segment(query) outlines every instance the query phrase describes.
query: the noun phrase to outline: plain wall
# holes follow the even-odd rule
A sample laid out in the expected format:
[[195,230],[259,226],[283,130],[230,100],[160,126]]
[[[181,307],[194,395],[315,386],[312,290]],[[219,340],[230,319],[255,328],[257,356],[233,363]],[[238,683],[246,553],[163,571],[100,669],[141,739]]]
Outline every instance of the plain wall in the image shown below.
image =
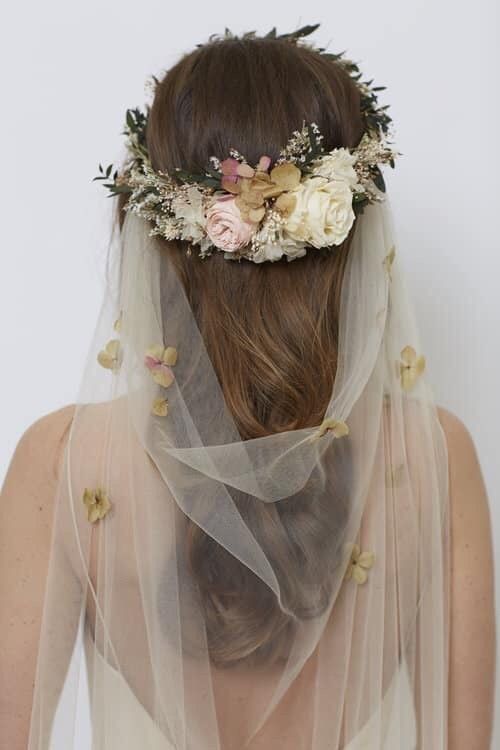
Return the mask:
[[38,417],[74,401],[102,293],[111,204],[101,186],[91,182],[99,163],[119,160],[123,146],[121,131],[126,107],[143,106],[145,78],[168,68],[180,54],[227,26],[234,31],[290,31],[304,23],[323,23],[313,40],[349,54],[377,84],[389,87],[383,101],[391,104],[398,147],[403,154],[395,171],[386,172],[399,244],[398,250],[416,308],[428,364],[427,374],[437,402],[462,418],[474,438],[489,492],[496,547],[500,546],[500,400],[499,396],[500,250],[496,229],[500,177],[498,149],[499,11],[495,0],[478,0],[474,3],[388,0],[334,3],[317,0],[310,16],[297,0],[201,3],[100,0],[11,3],[4,14],[0,47],[2,88],[1,144],[2,231],[0,297],[3,346],[0,469],[3,475],[20,434]]

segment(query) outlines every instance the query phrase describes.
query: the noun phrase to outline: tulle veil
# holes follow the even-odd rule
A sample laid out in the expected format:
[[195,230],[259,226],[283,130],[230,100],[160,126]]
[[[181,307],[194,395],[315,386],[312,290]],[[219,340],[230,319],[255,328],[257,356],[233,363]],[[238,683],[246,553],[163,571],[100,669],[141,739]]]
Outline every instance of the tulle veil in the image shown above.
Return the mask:
[[[121,235],[115,237],[111,273],[83,374],[77,405],[61,463],[28,750],[112,749],[225,750],[379,748],[438,750],[447,747],[447,683],[449,632],[449,531],[447,447],[426,373],[429,368],[402,272],[389,199],[369,205],[355,223],[341,294],[338,365],[334,386],[322,425],[241,441],[177,272],[143,219],[128,212]],[[203,595],[192,573],[186,538],[194,526],[260,579],[285,616],[286,632],[257,659],[243,658],[228,666],[214,663]],[[291,569],[281,566],[251,511],[254,504],[293,514],[295,500],[320,496],[329,509],[325,543],[331,546],[326,569],[318,570],[307,558]],[[64,684],[64,710],[53,711],[57,667],[70,649],[73,659]],[[154,379],[145,359],[168,349],[168,388]],[[81,735],[81,707],[89,700],[91,715],[89,735]],[[314,378],[314,362],[304,362],[304,378]]]

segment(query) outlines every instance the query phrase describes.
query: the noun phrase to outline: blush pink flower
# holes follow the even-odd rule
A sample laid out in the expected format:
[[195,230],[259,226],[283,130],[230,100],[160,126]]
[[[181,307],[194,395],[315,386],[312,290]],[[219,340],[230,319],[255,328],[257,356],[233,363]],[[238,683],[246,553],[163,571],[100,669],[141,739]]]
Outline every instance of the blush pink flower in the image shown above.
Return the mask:
[[175,365],[177,360],[177,350],[171,346],[164,348],[161,344],[150,347],[146,352],[144,360],[145,365],[151,373],[153,379],[157,384],[166,388],[171,385],[175,378],[174,374],[171,367]]
[[234,192],[234,187],[241,178],[251,178],[254,176],[255,170],[247,164],[239,161],[233,158],[228,158],[221,162],[221,171],[223,176],[221,182],[222,188],[230,192]]
[[247,245],[258,225],[251,221],[244,220],[232,194],[220,198],[211,205],[207,211],[206,218],[206,230],[209,237],[215,246],[228,252],[233,252]]

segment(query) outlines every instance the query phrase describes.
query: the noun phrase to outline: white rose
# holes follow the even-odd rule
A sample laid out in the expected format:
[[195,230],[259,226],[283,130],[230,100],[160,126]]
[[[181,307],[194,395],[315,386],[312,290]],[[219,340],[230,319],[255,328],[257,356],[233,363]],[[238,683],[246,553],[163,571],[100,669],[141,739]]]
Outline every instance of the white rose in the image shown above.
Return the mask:
[[315,176],[321,176],[331,180],[340,180],[346,182],[351,188],[357,185],[358,181],[357,175],[353,167],[357,160],[357,156],[351,154],[346,148],[338,148],[329,153],[324,155],[314,162],[312,173]]
[[291,194],[296,196],[296,203],[292,212],[287,219],[284,227],[287,234],[293,239],[308,243],[317,248],[341,244],[348,234],[353,224],[355,216],[352,206],[352,192],[346,182],[334,180],[330,181],[322,177],[312,177],[303,181]]

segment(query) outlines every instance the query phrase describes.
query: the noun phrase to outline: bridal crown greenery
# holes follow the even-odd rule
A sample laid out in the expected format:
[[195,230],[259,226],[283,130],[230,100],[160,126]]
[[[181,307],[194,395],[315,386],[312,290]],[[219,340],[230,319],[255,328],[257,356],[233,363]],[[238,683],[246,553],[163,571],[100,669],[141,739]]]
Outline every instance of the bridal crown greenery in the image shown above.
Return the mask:
[[[332,248],[341,244],[347,237],[356,217],[366,204],[384,199],[385,187],[380,165],[389,164],[392,168],[397,155],[388,139],[391,119],[387,113],[388,106],[378,106],[378,92],[386,87],[372,87],[372,81],[363,82],[357,64],[345,58],[343,53],[335,54],[309,44],[303,40],[318,28],[318,24],[303,27],[289,34],[277,35],[275,28],[265,36],[307,46],[344,68],[355,82],[360,92],[365,131],[358,145],[352,149],[341,147],[327,152],[323,145],[323,137],[316,123],[303,122],[301,130],[294,131],[274,163],[268,155],[262,155],[257,164],[251,165],[235,147],[223,161],[213,155],[202,173],[196,175],[177,167],[172,173],[153,170],[147,148],[146,133],[150,108],[127,110],[125,128],[128,157],[121,171],[99,165],[99,175],[93,179],[102,181],[112,197],[122,193],[129,194],[125,209],[151,222],[150,235],[158,235],[168,240],[182,240],[198,247],[200,256],[206,258],[215,250],[223,251],[227,259],[245,258],[257,263],[279,260],[284,254],[290,260],[304,255],[309,248]],[[227,29],[223,36],[211,35],[210,41],[237,37]],[[160,82],[153,75],[149,85],[153,89]],[[255,32],[248,32],[239,38],[255,37]]]

